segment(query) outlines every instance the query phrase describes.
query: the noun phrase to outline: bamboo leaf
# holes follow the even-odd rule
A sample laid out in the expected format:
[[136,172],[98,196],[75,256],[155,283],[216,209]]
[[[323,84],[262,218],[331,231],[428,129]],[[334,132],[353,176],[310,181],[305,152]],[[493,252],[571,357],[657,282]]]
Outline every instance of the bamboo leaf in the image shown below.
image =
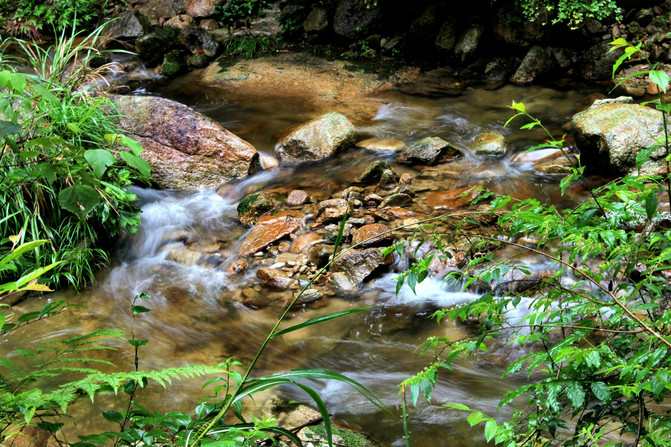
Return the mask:
[[275,338],[282,335],[307,327],[327,321],[338,318],[362,312],[372,309],[372,308],[376,306],[371,306],[367,307],[359,308],[345,311],[338,312],[314,318],[308,320],[281,330],[273,334],[270,338]]

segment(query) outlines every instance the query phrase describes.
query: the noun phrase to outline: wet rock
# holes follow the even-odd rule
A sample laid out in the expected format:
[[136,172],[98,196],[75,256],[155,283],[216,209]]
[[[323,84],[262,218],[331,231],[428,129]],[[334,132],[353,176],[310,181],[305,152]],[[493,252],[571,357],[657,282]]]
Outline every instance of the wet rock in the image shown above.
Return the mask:
[[479,134],[473,142],[468,146],[475,155],[504,155],[507,149],[507,144],[504,136],[497,132],[484,132]]
[[311,247],[308,252],[308,259],[310,263],[319,268],[323,267],[328,262],[330,257],[333,253],[334,248],[332,245],[328,245],[320,244]]
[[276,151],[280,154],[283,163],[293,165],[308,161],[320,160],[331,156],[339,150],[344,148],[353,143],[355,138],[355,128],[343,114],[333,112],[322,116],[300,126],[279,142],[276,147]]
[[369,276],[379,267],[392,264],[394,260],[393,254],[390,254],[386,257],[382,257],[380,248],[368,248],[366,249],[354,249],[344,254],[333,262],[332,267],[332,271],[339,271],[343,272],[354,282],[358,284]]
[[511,160],[511,161],[519,163],[539,163],[556,159],[559,156],[563,156],[561,150],[557,149],[549,148],[541,149],[528,152],[524,152],[516,154]]
[[177,246],[170,248],[168,252],[166,253],[165,258],[167,261],[171,261],[185,266],[191,266],[196,265],[198,261],[201,257],[201,253],[197,251],[191,250],[187,248],[182,245],[177,245]]
[[[651,108],[633,104],[606,104],[596,107],[592,107],[575,115],[571,122],[571,129],[577,145],[581,152],[582,161],[592,170],[605,167],[610,169],[617,174],[636,173],[636,156],[641,150],[651,146],[660,138],[664,137],[662,113]],[[659,148],[651,154],[651,159],[643,165],[642,171],[646,173],[662,173],[665,169],[663,148]]]
[[213,58],[219,50],[220,44],[207,30],[199,27],[191,27],[184,30],[182,33],[186,48],[194,54],[203,54],[209,58]]
[[356,186],[351,186],[339,193],[335,194],[336,197],[350,201],[356,200],[360,200],[362,197],[363,188]]
[[207,17],[213,15],[215,11],[217,0],[189,0],[186,9],[186,13],[194,17]]
[[248,267],[248,262],[244,259],[237,259],[226,266],[225,270],[228,275],[235,276],[239,276],[243,274],[247,271]]
[[356,183],[360,183],[369,184],[375,183],[379,181],[381,177],[383,172],[389,168],[389,164],[385,161],[379,160],[370,164],[364,171],[356,180]]
[[381,7],[376,3],[369,3],[363,0],[340,0],[336,9],[333,26],[336,34],[352,39],[360,38],[374,33],[376,26],[381,23],[382,12]]
[[[339,234],[341,225],[331,224],[333,225],[329,225],[325,228],[326,232],[324,236],[324,241],[329,244],[335,244]],[[343,228],[341,239],[341,241],[348,241],[350,238],[351,232],[353,228],[353,224],[346,223]]]
[[329,24],[329,18],[327,10],[318,6],[314,6],[308,15],[303,25],[305,32],[316,32],[321,31],[327,28]]
[[288,277],[285,273],[280,270],[269,268],[262,267],[258,269],[257,273],[257,277],[265,287],[269,288],[278,289],[285,289],[289,288],[293,281],[292,279]]
[[317,233],[311,232],[299,236],[295,238],[291,245],[290,252],[296,254],[301,253],[305,253],[308,249],[310,247],[316,243],[321,241],[323,239]]
[[392,194],[386,197],[379,206],[379,208],[394,207],[406,205],[412,202],[412,198],[410,195],[402,193],[395,193],[397,194]]
[[187,14],[182,14],[175,16],[170,19],[166,22],[165,22],[164,26],[177,29],[178,30],[183,30],[189,27],[194,25],[194,20],[192,16]]
[[254,225],[262,215],[280,206],[280,202],[276,200],[269,194],[262,192],[256,192],[248,195],[241,200],[237,206],[238,218],[241,223],[248,226]]
[[320,222],[333,222],[342,220],[348,208],[348,202],[344,199],[330,199],[320,202],[318,205],[318,211],[319,215],[317,219]]
[[286,204],[289,206],[300,206],[310,201],[310,196],[305,191],[301,190],[292,190],[287,197]]
[[394,188],[398,179],[398,177],[394,171],[390,169],[385,169],[382,173],[379,180],[378,185],[379,188],[385,190],[389,190]]
[[268,292],[264,293],[251,287],[247,287],[242,290],[241,302],[246,306],[258,309],[267,307],[269,305],[274,301],[277,301],[283,299],[278,295],[270,295]]
[[264,222],[259,222],[247,235],[238,248],[238,254],[241,256],[249,256],[265,248],[269,245],[298,231],[303,227],[303,222],[298,218],[290,216],[275,217]]
[[554,68],[554,64],[552,59],[546,50],[539,46],[534,46],[528,52],[511,78],[511,82],[518,85],[530,84],[546,75],[550,74]]
[[109,96],[116,106],[119,116],[119,128],[132,138],[141,143],[144,149],[142,156],[152,167],[152,179],[162,188],[187,189],[195,189],[203,187],[214,188],[232,179],[243,178],[256,171],[258,154],[253,146],[228,131],[215,121],[177,102],[157,97],[139,96]]
[[407,164],[415,164],[415,163],[431,165],[436,163],[442,156],[452,157],[457,157],[462,155],[461,151],[448,142],[438,137],[428,137],[414,143],[396,158],[396,162]]
[[476,24],[466,30],[459,39],[454,51],[457,56],[460,57],[462,62],[463,62],[470,58],[476,51],[484,31],[481,25]]
[[185,52],[181,50],[172,50],[165,54],[163,62],[160,67],[160,73],[165,76],[170,77],[175,76],[186,71],[187,69],[187,62]]
[[158,65],[163,61],[164,55],[170,51],[179,47],[178,32],[172,28],[160,28],[155,31],[140,37],[135,41],[135,48],[138,56],[148,67],[154,67]]
[[333,287],[337,294],[341,296],[348,296],[353,295],[357,293],[359,289],[358,284],[351,280],[345,273],[341,272],[334,272],[329,275],[328,280]]
[[426,195],[426,204],[433,209],[457,209],[468,205],[483,193],[482,189],[476,186],[470,186],[472,187],[467,187],[443,191],[432,192]]
[[377,194],[372,193],[366,196],[364,199],[365,202],[373,204],[374,206],[380,204],[383,200],[383,198]]
[[574,163],[570,161],[565,158],[558,158],[558,159],[550,161],[539,163],[534,166],[534,169],[543,174],[570,174],[573,168],[577,167],[577,159]]
[[373,246],[389,246],[393,241],[393,234],[388,233],[389,229],[386,225],[379,223],[375,223],[373,224],[365,225],[357,229],[352,231],[352,244],[366,247]]
[[402,150],[406,147],[404,142],[400,140],[396,139],[371,138],[356,142],[357,147],[358,147],[373,151],[388,151],[397,152]]
[[296,303],[298,305],[305,305],[313,303],[323,298],[324,296],[323,292],[315,288],[310,288],[305,290],[304,290],[298,299]]

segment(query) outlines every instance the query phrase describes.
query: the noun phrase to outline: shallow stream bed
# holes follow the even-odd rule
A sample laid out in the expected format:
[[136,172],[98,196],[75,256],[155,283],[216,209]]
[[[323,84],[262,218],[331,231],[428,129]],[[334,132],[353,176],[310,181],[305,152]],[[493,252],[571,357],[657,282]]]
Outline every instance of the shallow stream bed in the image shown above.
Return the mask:
[[[313,186],[311,193],[321,200],[348,185],[371,162],[380,158],[393,161],[393,153],[377,154],[352,147],[332,160],[298,168],[276,168],[225,188],[221,195],[213,191],[170,191],[136,190],[144,213],[141,232],[122,241],[111,266],[101,274],[94,288],[78,293],[62,293],[70,302],[84,304],[45,323],[28,326],[18,338],[24,347],[36,340],[50,340],[105,326],[130,330],[130,303],[134,295],[143,292],[153,297],[146,305],[153,310],[135,321],[135,334],[151,342],[140,351],[140,368],[158,368],[189,364],[216,364],[231,356],[247,364],[282,310],[281,303],[261,309],[245,308],[236,298],[242,289],[255,281],[254,269],[234,280],[220,267],[194,265],[168,256],[165,240],[176,236],[232,246],[248,231],[237,220],[236,204],[244,195],[256,190]],[[403,446],[398,385],[431,362],[430,353],[420,358],[417,349],[429,335],[462,338],[473,328],[445,320],[439,325],[430,316],[435,310],[473,299],[474,295],[430,279],[419,285],[416,295],[406,288],[396,296],[393,270],[370,280],[356,299],[331,297],[292,312],[289,324],[330,312],[370,305],[375,309],[297,332],[272,342],[262,359],[255,376],[293,368],[328,368],[342,373],[368,386],[396,414],[395,418],[380,411],[347,386],[329,383],[314,384],[337,420],[362,431],[382,446]],[[502,158],[479,158],[469,154],[446,170],[422,175],[422,182],[444,189],[481,185],[497,193],[567,205],[580,198],[580,190],[569,191],[569,197],[561,197],[558,188],[559,176],[538,174],[530,164],[511,162],[512,156],[544,140],[543,134],[516,130],[522,122],[504,128],[513,100],[526,103],[527,109],[558,136],[572,115],[589,104],[590,89],[504,86],[496,89],[470,88],[457,97],[427,98],[392,92],[376,95],[377,111],[371,118],[355,121],[360,138],[397,138],[408,144],[427,136],[437,136],[466,146],[481,130],[504,133],[512,149]],[[498,346],[490,353],[460,362],[454,371],[442,374],[430,404],[420,398],[420,406],[410,410],[411,436],[415,446],[484,446],[482,430],[469,428],[462,414],[442,407],[447,402],[460,402],[494,416],[501,394],[517,385],[514,378],[501,380],[500,375],[508,361],[524,354],[516,347]],[[188,76],[165,85],[148,87],[147,92],[181,101],[208,115],[270,156],[278,135],[285,127],[307,121],[315,116],[301,105],[274,99],[270,91],[265,102],[232,101],[214,87],[198,86],[198,80]],[[177,382],[165,392],[156,386],[140,393],[142,404],[165,410],[192,410],[206,393],[200,389],[203,380]],[[110,359],[121,368],[132,369],[132,352],[121,343]],[[53,293],[35,302],[27,301],[20,306],[30,308],[60,297]],[[397,173],[419,174],[411,167],[393,165]],[[307,397],[291,390],[282,390],[290,398],[307,401]],[[103,410],[119,403],[104,400],[99,405]],[[93,419],[90,430],[100,430],[101,424]],[[79,419],[77,432],[88,424]]]

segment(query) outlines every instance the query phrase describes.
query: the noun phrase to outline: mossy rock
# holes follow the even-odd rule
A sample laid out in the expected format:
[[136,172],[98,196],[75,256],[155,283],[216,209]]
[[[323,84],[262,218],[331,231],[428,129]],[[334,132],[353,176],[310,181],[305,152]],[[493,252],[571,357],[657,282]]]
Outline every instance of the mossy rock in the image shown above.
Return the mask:
[[237,207],[239,221],[245,225],[254,225],[263,214],[276,208],[281,204],[268,194],[262,192],[258,192],[247,195],[240,201]]
[[186,56],[184,52],[180,50],[173,50],[165,54],[161,68],[161,72],[164,76],[171,77],[182,73],[186,71],[187,67]]

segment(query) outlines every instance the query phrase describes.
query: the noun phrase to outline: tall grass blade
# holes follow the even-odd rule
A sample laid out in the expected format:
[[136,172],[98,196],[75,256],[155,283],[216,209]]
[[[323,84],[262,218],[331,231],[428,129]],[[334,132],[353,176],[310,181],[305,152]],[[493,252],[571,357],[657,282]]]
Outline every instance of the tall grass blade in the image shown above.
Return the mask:
[[281,330],[272,334],[271,338],[275,338],[282,335],[320,323],[338,318],[363,312],[371,309],[376,306],[369,306],[367,307],[353,309],[345,311],[337,312],[329,314],[314,318],[308,320]]

